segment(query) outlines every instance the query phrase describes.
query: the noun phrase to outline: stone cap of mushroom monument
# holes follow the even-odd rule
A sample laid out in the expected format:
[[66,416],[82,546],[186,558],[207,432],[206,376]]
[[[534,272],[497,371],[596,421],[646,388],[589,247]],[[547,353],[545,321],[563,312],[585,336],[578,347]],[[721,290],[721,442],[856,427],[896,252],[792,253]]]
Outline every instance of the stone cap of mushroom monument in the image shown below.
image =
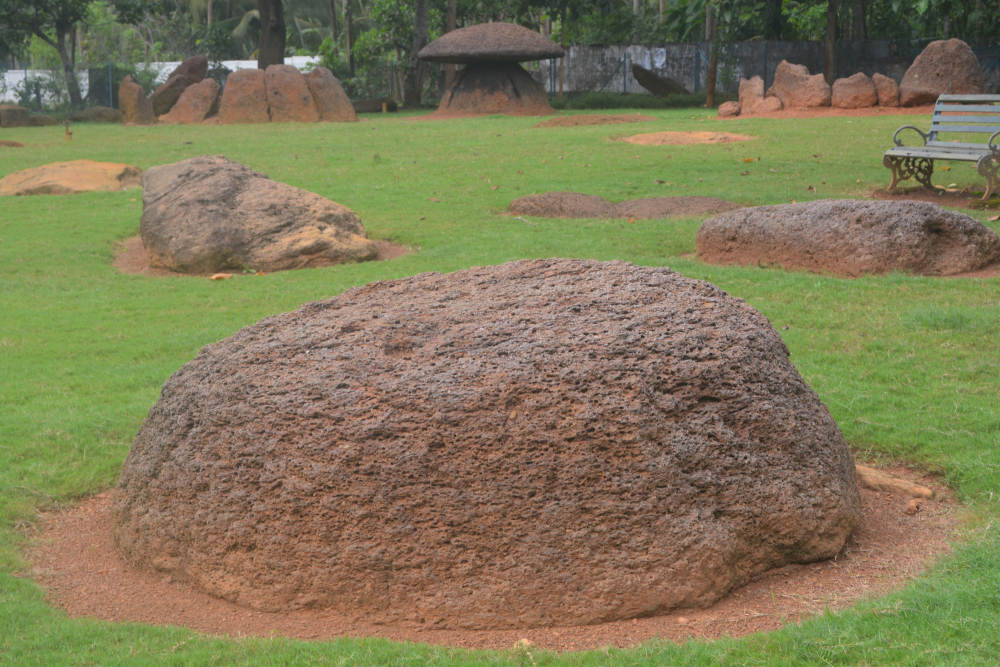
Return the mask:
[[450,88],[446,90],[436,115],[460,115],[504,113],[527,115],[545,115],[555,113],[542,86],[518,63],[523,61],[544,60],[565,56],[565,52],[558,44],[541,34],[516,24],[496,22],[476,25],[452,31],[427,45],[419,52],[418,57],[427,62],[462,64],[467,66],[458,72]]

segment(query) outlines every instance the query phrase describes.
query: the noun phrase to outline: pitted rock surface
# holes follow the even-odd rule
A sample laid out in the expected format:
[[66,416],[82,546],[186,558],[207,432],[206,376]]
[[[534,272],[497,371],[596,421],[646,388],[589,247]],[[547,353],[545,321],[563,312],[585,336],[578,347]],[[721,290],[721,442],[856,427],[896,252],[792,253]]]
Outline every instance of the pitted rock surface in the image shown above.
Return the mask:
[[563,48],[544,35],[517,24],[501,22],[488,22],[450,31],[422,48],[418,54],[419,59],[430,62],[463,64],[491,62],[518,62],[556,58],[565,55]]
[[358,118],[349,98],[338,80],[329,69],[322,67],[316,67],[304,75],[310,92],[316,104],[321,120],[329,122],[357,122]]
[[790,270],[825,272],[851,277],[900,271],[928,275],[946,275],[974,271],[1000,261],[1000,239],[994,231],[968,215],[946,210],[935,204],[923,202],[834,200],[822,200],[813,202],[746,208],[710,218],[701,225],[696,238],[697,254],[704,261],[715,264],[774,265]]
[[370,284],[265,320],[203,350],[168,380],[133,443],[115,493],[112,525],[117,546],[130,562],[171,573],[214,595],[261,609],[326,608],[376,621],[410,621],[432,627],[494,628],[586,623],[648,615],[679,605],[706,605],[765,569],[837,555],[859,515],[859,497],[852,454],[827,409],[794,368],[782,340],[760,312],[706,282],[687,279],[667,269],[579,260],[529,260],[441,275],[434,273]]
[[772,85],[767,91],[767,97],[775,97],[779,98],[784,108],[831,106],[832,90],[822,74],[810,75],[806,66],[789,63],[783,60],[776,68]]
[[168,113],[188,86],[201,82],[206,76],[208,68],[208,59],[204,56],[194,56],[185,60],[171,72],[166,81],[157,88],[150,96],[154,114],[158,117]]
[[305,78],[297,68],[291,65],[282,65],[276,64],[268,66],[264,73],[265,89],[272,122],[319,122],[320,113]]
[[845,108],[850,109],[871,107],[877,105],[879,100],[877,91],[872,79],[860,72],[849,77],[836,80],[832,87],[832,106],[836,108]]
[[218,156],[202,156],[176,163],[151,168],[143,176],[143,213],[140,223],[140,232],[151,266],[183,273],[210,273],[226,270],[241,270],[247,266],[255,270],[271,271],[311,267],[376,259],[377,247],[367,236],[361,221],[353,211],[319,195],[275,181],[239,163]]
[[270,122],[270,114],[265,86],[264,71],[259,69],[241,69],[228,75],[225,87],[221,96],[218,118],[222,124],[263,123]]
[[119,88],[119,106],[123,116],[123,122],[127,125],[150,125],[158,123],[153,111],[153,107],[143,88],[132,80],[131,76],[127,75],[122,81]]
[[931,41],[916,58],[908,69],[899,85],[899,98],[901,106],[915,106],[935,103],[940,94],[981,94],[984,90],[984,78],[978,58],[967,43],[958,39]]
[[218,111],[220,84],[212,78],[206,78],[200,82],[187,87],[167,114],[161,117],[158,121],[168,124],[192,124],[201,122]]
[[899,106],[899,85],[892,79],[879,73],[874,73],[872,77],[872,82],[876,90],[878,99],[878,105],[885,107],[895,107]]

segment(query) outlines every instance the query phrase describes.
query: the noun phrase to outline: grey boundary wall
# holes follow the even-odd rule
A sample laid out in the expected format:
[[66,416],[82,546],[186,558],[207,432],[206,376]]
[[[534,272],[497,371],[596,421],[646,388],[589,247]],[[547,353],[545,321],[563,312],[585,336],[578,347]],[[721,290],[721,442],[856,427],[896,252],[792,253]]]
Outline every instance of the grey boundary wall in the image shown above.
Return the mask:
[[[573,95],[587,92],[648,93],[630,74],[631,65],[638,64],[681,83],[691,92],[702,92],[705,87],[711,43],[707,42],[646,45],[568,46],[563,91]],[[727,60],[736,78],[729,87],[738,86],[739,77],[762,76],[767,87],[772,83],[775,69],[782,60],[805,65],[811,73],[822,73],[824,65],[824,43],[816,41],[753,41],[727,43],[724,48],[720,68]],[[869,76],[878,72],[899,82],[909,66],[930,40],[925,40],[916,45],[906,42],[883,40],[837,41],[835,55],[836,78],[844,78],[861,71]],[[991,44],[970,44],[979,58],[986,82],[986,93],[1000,93],[1000,40]],[[560,58],[526,65],[538,81],[553,95],[558,93]]]

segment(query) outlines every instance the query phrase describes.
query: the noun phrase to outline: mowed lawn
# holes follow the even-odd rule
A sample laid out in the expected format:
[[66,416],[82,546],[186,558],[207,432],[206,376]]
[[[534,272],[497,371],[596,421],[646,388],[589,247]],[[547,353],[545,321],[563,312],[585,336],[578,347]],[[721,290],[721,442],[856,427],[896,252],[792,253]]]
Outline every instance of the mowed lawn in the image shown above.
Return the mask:
[[[85,158],[150,167],[204,154],[224,155],[293,185],[333,199],[358,212],[372,237],[403,243],[419,251],[392,261],[250,276],[224,281],[122,275],[112,265],[114,242],[138,234],[141,192],[0,198],[0,665],[718,665],[995,665],[1000,663],[1000,289],[1000,280],[922,278],[902,275],[852,280],[758,268],[722,268],[703,265],[693,255],[699,218],[650,221],[519,219],[504,213],[512,198],[566,188],[612,200],[661,195],[711,195],[750,205],[865,195],[889,181],[880,159],[898,125],[928,125],[927,117],[714,121],[703,110],[643,111],[659,120],[624,126],[533,129],[536,119],[499,117],[427,123],[404,115],[373,115],[356,124],[130,127],[77,124],[71,141],[63,140],[63,127],[0,130],[0,138],[23,142],[24,149],[0,148],[0,176],[51,162]],[[114,485],[132,439],[164,381],[202,347],[262,318],[367,282],[526,258],[555,256],[621,260],[675,269],[686,276],[710,281],[759,308],[780,331],[800,372],[825,401],[860,459],[899,460],[939,473],[966,505],[963,535],[952,555],[899,593],[765,635],[707,643],[650,643],[631,649],[559,654],[537,651],[477,652],[372,639],[325,642],[207,637],[187,630],[71,619],[46,603],[23,555],[39,510],[64,505]],[[729,131],[758,137],[751,142],[722,145],[638,146],[613,140],[620,135],[664,130]],[[956,163],[935,182],[982,186],[971,165]],[[983,221],[996,212],[971,212]]]

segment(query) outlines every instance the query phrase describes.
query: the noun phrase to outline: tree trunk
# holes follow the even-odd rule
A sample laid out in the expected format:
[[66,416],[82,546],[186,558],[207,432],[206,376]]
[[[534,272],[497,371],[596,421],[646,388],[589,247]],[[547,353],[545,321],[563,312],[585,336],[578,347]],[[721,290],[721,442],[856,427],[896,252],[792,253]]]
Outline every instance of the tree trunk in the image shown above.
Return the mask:
[[329,4],[331,17],[331,35],[335,46],[335,48],[339,38],[339,30],[337,13],[336,8],[336,0],[329,0]]
[[[457,25],[457,0],[448,0],[447,5],[446,28],[446,32],[450,32],[455,30]],[[455,78],[456,67],[454,63],[449,63],[445,65],[445,90],[449,90]]]
[[350,6],[350,0],[345,0],[344,5],[346,32],[346,45],[347,49],[349,70],[352,77],[354,76],[354,62],[352,48],[353,50],[353,19]]
[[662,23],[664,19],[666,0],[659,0],[658,22]]
[[825,42],[825,56],[824,71],[825,79],[828,84],[832,85],[835,79],[835,44],[837,13],[837,9],[836,0],[828,0],[827,7],[827,18]]
[[[561,46],[565,53],[566,45],[566,19],[567,11],[566,2],[564,1],[561,7],[561,19],[560,28]],[[562,100],[563,96],[564,84],[566,72],[566,62],[567,56],[565,55],[560,58],[559,68],[559,88],[558,99]]]
[[213,23],[213,4],[214,0],[207,0],[206,9],[206,23],[208,27],[211,27]]
[[781,40],[783,36],[784,22],[784,17],[782,12],[783,0],[769,0],[767,6],[767,10],[765,30],[766,39]]
[[284,63],[284,55],[286,35],[286,29],[284,20],[282,0],[258,0],[259,17],[261,28],[261,35],[258,50],[258,69],[265,69],[270,65]]
[[423,63],[418,57],[418,53],[427,43],[429,28],[429,8],[430,0],[416,0],[413,41],[404,97],[404,108],[414,109],[419,107],[421,99],[422,85]]
[[710,2],[706,7],[706,40],[709,40],[710,58],[708,76],[706,84],[706,108],[713,108],[715,105],[715,95],[718,66],[717,49],[715,48],[716,26],[715,16],[713,10],[714,8]]
[[633,12],[637,15],[642,15],[643,0],[633,0]]
[[865,17],[865,11],[864,0],[854,0],[852,12],[853,36],[854,40],[863,40],[867,39],[867,33]]
[[56,26],[56,40],[54,41],[41,30],[34,32],[38,37],[55,49],[60,57],[62,63],[67,84],[67,88],[72,107],[82,107],[82,98],[78,80],[76,76],[74,65],[66,44],[68,26],[57,21]]
[[950,13],[945,16],[944,23],[944,32],[943,37],[946,41],[951,38],[952,26],[952,21]]

